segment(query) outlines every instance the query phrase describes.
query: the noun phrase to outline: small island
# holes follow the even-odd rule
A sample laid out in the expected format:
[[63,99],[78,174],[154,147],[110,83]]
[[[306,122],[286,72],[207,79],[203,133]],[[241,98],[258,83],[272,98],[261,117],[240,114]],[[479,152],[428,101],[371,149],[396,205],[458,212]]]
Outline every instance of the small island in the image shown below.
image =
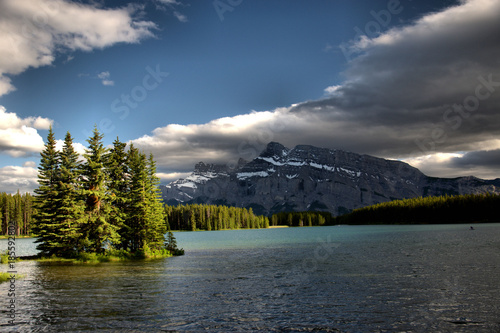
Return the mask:
[[73,146],[73,140],[70,133],[66,134],[62,150],[57,152],[55,137],[51,127],[42,153],[39,169],[39,187],[35,190],[34,205],[37,211],[33,218],[32,231],[37,237],[38,258],[46,260],[75,260],[84,262],[135,259],[162,258],[185,253],[182,249],[178,249],[175,239],[166,222],[165,214],[158,187],[159,179],[156,175],[156,165],[152,154],[148,157],[132,145],[128,147],[117,138],[110,149],[105,148],[102,141],[103,136],[95,127],[92,137],[87,140],[88,145],[82,161]]

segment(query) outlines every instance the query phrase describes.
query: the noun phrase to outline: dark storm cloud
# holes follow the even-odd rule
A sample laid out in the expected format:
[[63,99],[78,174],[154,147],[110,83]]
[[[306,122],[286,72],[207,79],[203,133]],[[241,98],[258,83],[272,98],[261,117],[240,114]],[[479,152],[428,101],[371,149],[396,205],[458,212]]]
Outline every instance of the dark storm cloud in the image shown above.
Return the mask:
[[339,137],[361,127],[369,134],[348,143],[355,149],[377,154],[401,155],[415,154],[415,150],[427,153],[438,151],[453,151],[470,148],[489,138],[500,135],[500,42],[500,1],[466,1],[461,5],[424,17],[410,26],[394,29],[374,39],[362,39],[350,45],[363,53],[350,63],[344,74],[346,78],[345,82],[334,90],[331,96],[323,100],[302,103],[293,108],[290,112],[303,113],[315,112],[323,119],[332,123],[339,122],[343,124]]
[[460,167],[474,167],[478,166],[487,167],[491,167],[496,168],[500,167],[500,148],[495,150],[487,151],[478,151],[470,152],[465,154],[461,157],[454,158],[451,162],[453,166]]
[[[155,156],[176,156],[162,160],[158,163],[165,169],[187,169],[199,160],[220,161],[235,160],[239,157],[250,159],[256,156],[268,141],[277,141],[289,147],[299,144],[309,144],[331,148],[337,148],[384,157],[407,158],[443,153],[464,152],[500,148],[500,143],[494,140],[500,136],[500,0],[470,0],[437,13],[430,14],[409,25],[392,29],[371,40],[366,37],[353,42],[350,46],[359,56],[349,61],[342,84],[324,89],[329,95],[321,100],[303,102],[293,106],[264,112],[255,112],[234,117],[217,119],[203,125],[171,125],[156,129],[151,136],[145,136],[133,142],[141,148],[155,152]],[[437,170],[439,163],[449,163],[441,159],[433,159],[433,169]],[[450,170],[450,174],[461,174],[460,170]]]

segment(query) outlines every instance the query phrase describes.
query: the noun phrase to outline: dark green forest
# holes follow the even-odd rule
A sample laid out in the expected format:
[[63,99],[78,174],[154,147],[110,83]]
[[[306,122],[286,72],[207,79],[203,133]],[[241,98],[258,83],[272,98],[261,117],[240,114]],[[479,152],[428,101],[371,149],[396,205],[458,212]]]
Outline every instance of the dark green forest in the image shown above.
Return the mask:
[[476,195],[471,194],[467,195],[430,197],[423,197],[401,200],[396,200],[354,210],[350,213],[336,218],[336,224],[438,224],[471,223],[500,222],[500,195],[490,194],[480,194]]
[[13,195],[5,193],[0,193],[0,216],[2,235],[6,235],[8,231],[9,222],[15,222],[16,227],[16,235],[30,235],[33,219],[33,215],[35,214],[34,203],[34,198],[30,193],[20,194],[19,192]]
[[[192,205],[164,206],[164,213],[163,218],[167,229],[192,231],[193,230],[212,230],[265,228],[269,227],[269,218],[264,216],[256,216],[251,209],[223,206],[199,204]],[[35,197],[28,193],[22,195],[18,194],[13,195],[5,193],[0,193],[0,218],[2,222],[2,234],[6,236],[9,221],[16,221],[17,229],[17,236],[22,235],[34,235],[32,230],[34,217],[37,211],[34,202]],[[314,225],[322,225],[317,223],[317,217],[312,219]],[[285,218],[280,225],[288,225]],[[294,226],[299,226],[297,222]]]
[[254,215],[252,209],[222,206],[197,204],[191,205],[165,206],[165,211],[169,227],[174,230],[213,230],[236,229],[247,228],[251,229],[258,228],[265,228],[269,227],[269,219],[264,216],[258,216]]
[[277,226],[281,225],[284,226],[296,227],[309,226],[318,226],[331,225],[335,223],[335,218],[328,212],[282,212],[272,215],[271,220],[271,226]]

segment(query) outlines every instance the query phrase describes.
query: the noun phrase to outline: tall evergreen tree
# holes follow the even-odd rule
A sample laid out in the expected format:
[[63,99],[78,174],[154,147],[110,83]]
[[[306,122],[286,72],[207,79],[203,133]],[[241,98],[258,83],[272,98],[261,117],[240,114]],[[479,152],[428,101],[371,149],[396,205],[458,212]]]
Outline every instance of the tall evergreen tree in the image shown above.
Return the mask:
[[81,199],[79,184],[79,176],[80,166],[78,160],[79,156],[74,149],[71,134],[67,132],[62,150],[59,154],[60,166],[58,174],[57,193],[56,201],[58,208],[56,215],[54,219],[54,223],[57,227],[60,246],[59,255],[66,256],[71,256],[82,250],[83,242],[81,228],[84,222],[84,205]]
[[147,168],[147,183],[146,190],[148,195],[147,199],[148,203],[148,219],[146,225],[146,241],[151,249],[159,250],[162,248],[165,241],[165,235],[167,231],[163,206],[160,188],[159,190],[160,180],[156,175],[157,170],[153,155],[150,154],[146,164]]
[[23,227],[22,208],[22,198],[20,194],[20,193],[19,189],[16,194],[14,196],[14,219],[16,228],[15,230],[15,234],[18,235],[20,234],[20,231]]
[[161,201],[160,194],[158,186],[160,181],[156,174],[156,165],[152,155],[148,158],[131,144],[128,154],[128,163],[130,175],[128,206],[125,237],[126,243],[125,247],[134,252],[139,251],[146,253],[150,250],[159,250],[163,248],[165,240],[164,235],[167,232],[163,205]]
[[107,179],[107,175],[105,171],[105,167],[107,150],[102,144],[103,135],[99,133],[97,127],[94,127],[93,136],[87,140],[89,145],[84,156],[86,160],[82,168],[82,177],[83,193],[86,199],[86,209],[85,207],[86,219],[85,224],[83,229],[86,242],[83,244],[88,252],[93,252],[100,253],[104,252],[106,245],[113,246],[120,243],[120,238],[118,232],[118,227],[110,223],[109,218],[111,207],[109,203],[111,199],[110,194],[106,191]]
[[2,193],[0,197],[1,212],[0,215],[2,219],[1,222],[2,222],[1,229],[2,234],[7,234],[8,224],[6,215],[7,213],[7,208],[6,210],[7,202],[8,198],[6,193]]
[[57,203],[57,177],[59,166],[58,155],[56,149],[56,142],[52,128],[50,127],[44,150],[41,153],[41,159],[38,171],[38,177],[39,187],[35,191],[35,203],[38,211],[33,228],[34,233],[38,236],[36,243],[38,243],[37,248],[45,255],[51,255],[56,253],[60,245],[58,241],[58,236],[59,232],[54,223],[58,208]]
[[[117,227],[119,235],[125,235],[128,231],[125,224],[127,212],[129,185],[129,178],[128,174],[129,170],[127,163],[126,143],[121,142],[118,137],[113,143],[113,146],[110,150],[106,160],[106,170],[108,178],[108,191],[112,199],[111,203],[109,223]],[[121,243],[125,242],[122,236]],[[123,247],[124,243],[118,246]]]
[[148,208],[146,190],[147,192],[146,186],[148,179],[145,156],[138,151],[133,145],[130,146],[127,158],[129,168],[130,178],[129,204],[127,214],[127,219],[125,223],[127,228],[127,232],[125,236],[126,244],[127,242],[126,248],[134,252],[138,250],[143,250],[146,243],[146,222],[148,214]]
[[25,235],[29,235],[31,232],[31,224],[33,212],[32,201],[32,197],[29,193],[25,193],[24,197],[23,198],[23,210],[24,230],[21,232]]

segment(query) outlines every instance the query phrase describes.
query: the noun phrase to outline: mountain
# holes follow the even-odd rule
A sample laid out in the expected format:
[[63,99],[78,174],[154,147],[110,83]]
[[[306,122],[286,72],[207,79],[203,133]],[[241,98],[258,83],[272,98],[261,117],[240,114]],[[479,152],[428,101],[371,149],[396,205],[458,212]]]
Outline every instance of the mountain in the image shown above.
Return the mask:
[[202,203],[252,208],[255,213],[267,215],[283,211],[328,211],[334,215],[341,215],[354,209],[391,200],[425,196],[483,193],[500,193],[500,179],[492,180],[484,180],[474,177],[444,178],[428,177],[417,169],[404,162],[385,159],[338,150],[334,150],[306,145],[299,145],[291,150],[276,142],[271,142],[259,156],[250,162],[240,160],[237,166],[206,164],[202,162],[195,165],[195,171],[189,176],[161,187],[164,202],[171,205],[182,203]]

